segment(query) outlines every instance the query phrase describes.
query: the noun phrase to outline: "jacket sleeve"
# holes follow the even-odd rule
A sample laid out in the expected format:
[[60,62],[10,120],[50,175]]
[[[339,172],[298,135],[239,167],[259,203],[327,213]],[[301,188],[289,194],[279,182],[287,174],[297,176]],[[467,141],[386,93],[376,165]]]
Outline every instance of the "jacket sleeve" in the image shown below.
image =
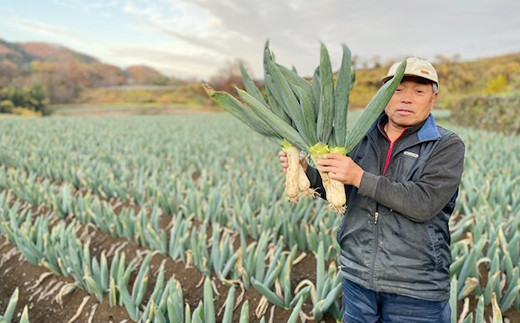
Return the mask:
[[402,183],[393,181],[384,176],[380,176],[365,172],[362,178],[358,192],[373,199],[378,203],[392,209],[415,222],[422,222],[430,220],[448,204],[457,190],[461,180],[463,169],[465,146],[461,139],[455,134],[451,134],[448,138],[437,145],[425,166],[421,179],[415,182],[410,181]]
[[309,179],[311,186],[321,198],[326,199],[326,195],[324,187],[322,181],[321,177],[317,169],[309,165],[308,166],[306,172],[306,174]]

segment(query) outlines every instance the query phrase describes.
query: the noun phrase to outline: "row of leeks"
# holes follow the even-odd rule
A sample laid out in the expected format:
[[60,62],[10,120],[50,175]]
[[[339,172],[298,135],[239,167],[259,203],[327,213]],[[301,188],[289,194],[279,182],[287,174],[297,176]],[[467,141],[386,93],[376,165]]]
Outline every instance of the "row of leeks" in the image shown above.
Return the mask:
[[[6,217],[2,221],[1,230],[13,244],[15,244],[29,262],[35,265],[41,265],[57,276],[71,276],[76,282],[72,284],[68,284],[63,287],[57,297],[58,303],[61,298],[74,290],[77,286],[81,286],[101,302],[108,291],[110,295],[111,306],[124,305],[118,296],[120,287],[127,285],[132,270],[135,265],[135,260],[125,265],[125,255],[117,252],[112,261],[112,266],[108,265],[105,251],[103,251],[99,259],[90,255],[88,242],[83,244],[77,236],[77,225],[73,222],[67,225],[62,221],[54,225],[52,229],[48,226],[53,216],[38,216],[34,219],[30,210],[24,210],[20,212],[18,204],[15,204],[8,212],[4,212]],[[132,291],[132,299],[136,301],[143,299],[146,288],[146,281],[144,277],[148,268],[151,254],[142,262],[139,277],[135,282]]]
[[[33,219],[31,210],[20,211],[18,203],[11,207],[6,203],[6,193],[1,193],[0,198],[2,221],[1,233],[6,235],[19,249],[28,261],[36,265],[42,265],[58,276],[72,276],[76,282],[63,286],[56,297],[56,301],[61,304],[63,298],[79,285],[102,302],[107,293],[110,306],[124,306],[132,320],[147,322],[162,322],[209,323],[216,322],[217,314],[215,309],[212,285],[209,275],[204,279],[203,298],[192,312],[188,303],[184,303],[181,283],[172,277],[165,284],[165,261],[162,262],[157,272],[156,281],[149,299],[144,303],[144,298],[148,285],[152,252],[148,253],[140,265],[134,283],[130,289],[129,281],[130,275],[137,265],[135,259],[127,263],[125,254],[117,251],[109,265],[104,250],[99,260],[90,256],[88,242],[82,245],[77,236],[74,222],[66,226],[63,222],[57,223],[51,231],[49,228],[50,216],[39,216]],[[232,285],[226,298],[222,322],[231,323],[235,307],[235,285]],[[16,290],[4,315],[0,318],[0,322],[11,322],[18,296],[18,290]],[[239,322],[244,323],[249,322],[249,304],[246,300],[241,307]],[[302,298],[294,309],[288,322],[296,323],[303,303]],[[27,308],[25,308],[20,322],[28,322]],[[261,322],[266,322],[265,316],[261,315]]]
[[[354,82],[350,50],[344,44],[342,60],[335,85],[329,55],[326,48],[322,43],[320,54],[320,64],[314,74],[312,83],[298,75],[296,71],[288,69],[276,63],[267,43],[264,50],[264,82],[267,100],[242,67],[242,75],[245,91],[237,88],[238,94],[245,104],[236,99],[228,93],[214,91],[209,85],[205,84],[207,93],[216,103],[255,131],[278,142],[287,154],[288,166],[286,177],[286,190],[289,200],[297,201],[298,191],[302,191],[304,195],[309,195],[310,184],[299,162],[299,151],[305,151],[315,164],[327,153],[338,153],[344,156],[357,146],[383,111],[401,80],[406,66],[406,60],[401,63],[394,78],[382,86],[367,106],[355,125],[348,132],[347,125],[347,117],[349,94]],[[333,211],[344,213],[346,200],[344,186],[341,182],[331,179],[327,173],[320,172],[329,205]]]
[[[232,207],[236,211],[226,216],[227,228],[211,217],[197,218],[203,225],[198,230],[191,224],[195,216],[180,213],[172,220],[175,224],[168,230],[160,227],[159,222],[161,211],[157,206],[149,210],[143,208],[136,213],[133,208],[121,207],[117,214],[114,209],[119,208],[120,202],[112,205],[89,194],[83,196],[74,192],[66,185],[58,187],[34,181],[32,176],[24,177],[23,173],[12,172],[6,173],[0,167],[0,187],[10,187],[17,185],[16,192],[24,191],[36,196],[57,215],[63,218],[70,217],[84,224],[92,224],[101,230],[117,238],[125,238],[134,242],[139,246],[146,246],[164,255],[168,255],[174,260],[181,258],[183,262],[196,265],[202,272],[208,274],[213,271],[225,278],[232,278],[236,252],[233,248],[229,232],[239,233],[258,241],[261,232],[272,230],[274,242],[281,236],[285,247],[297,245],[300,251],[317,251],[318,241],[325,242],[326,259],[336,259],[339,250],[331,232],[338,224],[338,218],[328,216],[323,201],[304,200],[293,207],[280,201],[272,209],[272,213],[267,213],[265,208],[255,215],[248,200],[235,200]],[[210,247],[205,233],[209,223],[211,223],[212,237],[211,241],[216,248]],[[286,213],[290,215],[281,221],[274,215],[278,213]],[[210,262],[204,259],[211,253]],[[18,197],[26,198],[26,194]],[[188,199],[193,194],[187,194]]]
[[[170,278],[164,287],[164,260],[159,269],[155,285],[149,301],[143,304],[150,274],[150,262],[153,253],[149,252],[140,265],[134,284],[130,288],[129,281],[131,273],[137,265],[135,259],[127,263],[125,254],[117,251],[109,264],[103,250],[100,260],[90,256],[88,243],[82,244],[77,237],[74,223],[67,225],[60,221],[52,230],[49,228],[50,216],[38,216],[33,221],[31,210],[20,211],[16,202],[12,208],[7,209],[7,204],[3,204],[3,215],[1,233],[6,235],[18,248],[29,262],[35,265],[42,265],[58,276],[71,276],[76,282],[63,286],[56,297],[57,303],[79,285],[102,302],[107,293],[110,306],[125,306],[130,317],[135,321],[142,320],[148,322],[215,322],[214,302],[209,278],[205,281],[203,301],[192,313],[187,303],[185,309],[181,286],[177,280]],[[10,322],[18,299],[18,290],[16,290],[4,315],[0,318],[0,322]],[[223,322],[230,322],[234,304],[232,299],[227,301]],[[28,322],[27,308],[25,308],[20,322]],[[5,194],[1,194],[1,199],[5,201]],[[243,318],[241,322],[248,322]]]
[[[458,134],[466,143],[465,171],[461,184],[461,193],[458,198],[454,215],[450,220],[452,265],[450,266],[452,319],[459,322],[502,322],[503,315],[507,316],[520,310],[520,203],[518,185],[520,178],[519,155],[520,147],[514,137],[507,137],[494,133],[464,129],[456,129]],[[476,311],[470,313],[469,304],[473,300],[478,300]],[[471,144],[485,136],[486,140],[479,145]],[[462,303],[462,312],[459,305],[459,317],[457,318],[457,303]],[[495,152],[500,146],[500,153]],[[492,155],[496,158],[485,158]]]
[[[476,205],[473,197],[469,196],[470,192],[474,194],[482,194],[481,191],[467,189],[461,198],[459,206],[464,211],[465,217],[457,225],[452,227],[452,238],[454,242],[451,247],[454,261],[451,271],[459,277],[460,299],[473,295],[479,295],[486,287],[485,305],[491,304],[492,294],[495,293],[498,307],[504,310],[519,301],[515,295],[515,278],[518,271],[517,266],[519,257],[518,248],[519,235],[515,230],[520,222],[520,217],[512,218],[502,213],[502,207],[493,213],[487,205],[481,206]],[[487,264],[491,265],[486,285],[472,290],[470,283],[476,279],[481,279],[476,268]],[[139,220],[129,218],[122,226],[143,221],[144,212],[140,212]],[[106,211],[98,211],[96,206],[91,213],[101,217],[104,213],[111,214],[107,204]],[[469,227],[473,233],[471,239],[461,239]],[[517,201],[512,200],[511,214],[518,214],[514,211],[520,205]],[[481,253],[484,241],[491,241],[486,253]],[[73,210],[77,207],[60,207],[64,215],[69,214],[69,210]],[[493,225],[493,219],[503,219],[503,225],[499,226]],[[187,232],[179,226],[174,226],[180,233],[176,236],[181,236]],[[22,185],[17,191],[31,192],[28,188]],[[79,217],[86,212],[73,211],[74,215]],[[111,218],[106,223],[116,223],[117,216]],[[247,208],[239,210],[239,214],[248,214]],[[30,182],[29,188],[37,188],[38,184]],[[60,199],[56,199],[56,204],[68,205],[70,203],[62,203]],[[261,222],[251,222],[251,227],[257,227]],[[49,192],[42,192],[42,196],[53,197]],[[258,216],[254,217],[251,210],[251,221],[258,220]],[[305,203],[300,203],[294,207],[298,208],[303,207]],[[4,177],[4,184],[13,185]],[[23,181],[19,179],[15,180],[20,186]],[[318,216],[323,217],[326,213],[318,212]],[[479,212],[471,210],[480,206]],[[152,212],[151,218],[156,218],[156,213]],[[100,221],[96,219],[96,223],[105,223],[105,220]],[[267,221],[265,227],[269,227],[271,222]],[[288,206],[280,202],[279,207]],[[42,183],[40,185],[44,188],[49,186]],[[37,196],[31,193],[23,196]],[[63,197],[70,196],[68,191]],[[490,195],[493,190],[486,190]],[[306,217],[294,219],[299,221]],[[63,186],[60,191],[66,192]],[[302,212],[295,212],[292,216]],[[489,258],[492,262],[482,258]],[[144,224],[140,227],[149,227]],[[156,228],[156,223],[151,225]],[[460,271],[464,267],[468,269]],[[173,245],[178,246],[175,242]]]
[[[0,315],[0,323],[11,323],[13,316],[15,312],[19,297],[19,290],[20,289],[16,288],[13,293],[9,301],[5,311],[3,315]],[[22,314],[19,321],[21,323],[29,323],[28,309],[26,304],[23,310]]]
[[[43,129],[60,126],[61,142],[66,146],[73,142],[80,142],[76,137],[79,133],[67,129],[90,130],[79,134],[94,138],[101,136],[117,142],[117,135],[130,124],[137,134],[124,146],[118,147],[126,151],[136,150],[141,134],[157,124],[175,124],[174,129],[183,129],[194,134],[182,141],[199,147],[194,129],[201,124],[225,123],[225,127],[203,143],[217,148],[206,153],[197,155],[197,159],[207,163],[209,158],[217,165],[225,165],[218,172],[204,171],[197,183],[179,174],[175,181],[168,177],[147,179],[147,183],[154,183],[167,199],[158,204],[166,215],[182,211],[184,217],[194,215],[197,221],[219,222],[237,232],[243,230],[248,238],[258,240],[262,232],[270,228],[275,236],[283,235],[285,247],[297,244],[300,251],[317,251],[317,241],[325,239],[335,240],[332,231],[323,230],[337,227],[336,217],[325,211],[325,201],[304,199],[294,206],[285,203],[276,190],[269,190],[275,171],[275,165],[268,165],[254,177],[256,181],[262,181],[262,185],[247,188],[252,180],[247,176],[240,176],[227,190],[220,187],[231,177],[246,173],[269,161],[276,148],[265,145],[255,148],[256,155],[238,156],[235,148],[242,144],[247,150],[258,142],[264,143],[261,138],[241,127],[231,127],[237,124],[234,119],[221,115],[190,117],[181,116],[152,118],[100,120],[63,119],[58,123],[45,120],[7,120],[14,125],[11,132],[3,132],[1,140],[5,142],[6,138],[18,138],[18,141],[10,141],[12,147],[27,147],[33,143],[22,139],[32,133],[44,133]],[[479,279],[480,287],[474,289],[463,299],[478,297],[486,290],[495,291],[498,307],[506,306],[510,286],[514,287],[514,279],[509,279],[508,272],[513,273],[518,264],[518,253],[514,253],[515,235],[519,228],[520,201],[518,187],[520,146],[514,138],[487,132],[457,128],[456,131],[467,144],[466,166],[457,208],[463,217],[452,216],[456,221],[451,223],[452,239],[453,277],[457,276],[462,295],[470,290],[470,281]],[[95,224],[113,235],[121,235],[133,242],[136,226],[144,212],[136,219],[136,214],[125,208],[117,215],[112,206],[96,200],[96,195],[81,198],[74,192],[71,207],[67,201],[66,183],[62,183],[58,191],[50,191],[45,188],[57,188],[57,183],[48,184],[47,179],[31,182],[32,176],[14,178],[14,172],[4,173],[0,166],[0,185],[38,203],[62,205],[57,212],[64,215],[71,213],[82,222]],[[48,142],[54,142],[54,138],[42,139],[36,149],[17,156],[18,150],[10,150],[9,146],[2,146],[1,153],[19,157],[16,169],[60,180],[35,168],[38,155],[43,157],[53,165],[58,160],[67,160],[70,169],[71,160],[48,148]],[[144,163],[155,159],[165,150],[178,152],[176,146],[162,147],[159,135],[154,143],[155,151],[138,158]],[[470,251],[477,246],[485,231],[489,245],[470,258]],[[232,169],[224,164],[225,159],[217,156],[228,151],[234,163],[241,165]],[[89,146],[88,140],[80,150],[97,156],[101,146]],[[110,121],[110,129],[118,129],[114,134],[102,133],[99,125]],[[503,252],[505,243],[497,242],[500,223],[507,246],[509,257]],[[189,232],[175,225],[177,236],[189,242]],[[192,165],[186,170],[201,169],[199,164],[188,155],[182,159]],[[174,239],[177,257],[185,256],[186,248]],[[103,180],[102,174],[88,172],[87,180]],[[116,178],[121,191],[130,183]],[[97,167],[103,161],[83,155],[84,159],[95,161]],[[147,239],[140,233],[139,244],[148,245]],[[459,275],[466,260],[468,269],[465,275]],[[326,255],[326,259],[337,259],[337,252]],[[505,313],[519,309],[514,302]],[[83,172],[95,165],[80,164]],[[306,221],[305,227],[289,225]],[[290,214],[288,218],[280,219],[277,214]],[[167,134],[171,137],[180,133],[173,130]],[[310,229],[310,237],[300,236]],[[138,157],[128,155],[130,163]],[[514,269],[508,270],[510,258]],[[225,147],[216,144],[224,139]],[[472,270],[478,264],[479,274]],[[490,305],[493,297],[485,297]],[[166,163],[174,162],[165,158]],[[209,185],[217,186],[213,190]]]
[[[102,231],[110,234],[116,238],[125,238],[134,242],[139,246],[146,246],[164,255],[168,255],[174,260],[181,258],[186,264],[193,264],[202,272],[209,276],[213,270],[224,279],[231,275],[237,256],[233,248],[228,231],[222,234],[223,228],[217,223],[212,223],[212,243],[214,247],[210,249],[205,231],[206,223],[199,230],[191,224],[193,216],[185,218],[179,217],[176,222],[171,228],[168,239],[166,230],[159,226],[160,209],[154,206],[149,215],[145,207],[136,213],[132,208],[121,208],[119,214],[114,213],[115,207],[105,201],[101,202],[93,196],[74,196],[68,186],[62,186],[54,193],[50,185],[36,183],[30,175],[29,182],[30,189],[24,185],[23,177],[16,177],[6,176],[0,168],[0,187],[16,182],[19,186],[15,192],[36,192],[29,195],[44,196],[41,200],[43,205],[47,205],[58,216],[64,218],[69,217],[84,224],[93,224]],[[31,204],[33,199],[29,199],[26,194],[18,196]],[[17,173],[11,172],[13,176]]]
[[[169,120],[167,130],[162,119],[154,120],[147,117],[140,118],[138,130],[130,135],[136,137],[130,142],[120,142],[118,135],[125,131],[118,120],[92,120],[93,124],[83,126],[73,118],[60,122],[48,124],[44,119],[42,123],[28,125],[27,129],[19,131],[26,125],[14,125],[7,134],[2,126],[2,137],[0,141],[0,164],[35,174],[56,184],[66,182],[77,188],[86,189],[105,199],[115,198],[148,206],[159,202],[165,214],[176,214],[185,204],[184,191],[195,192],[203,203],[190,202],[187,211],[197,213],[210,212],[221,219],[220,223],[225,225],[222,208],[216,210],[206,207],[207,196],[216,196],[218,201],[227,198],[226,192],[242,196],[246,186],[250,186],[246,193],[255,196],[253,207],[267,204],[280,198],[281,181],[273,190],[272,184],[274,164],[265,165],[273,158],[265,155],[264,151],[272,151],[273,145],[265,144],[265,139],[252,132],[248,132],[244,127],[236,127],[236,121],[223,114],[215,114],[210,116],[203,116],[202,122],[212,128],[224,125],[225,130],[230,128],[232,132],[219,139],[220,145],[206,143],[203,135],[192,132],[197,120],[194,116],[181,116],[176,120]],[[173,144],[178,141],[190,141],[190,145],[208,153],[201,155],[189,154],[184,149]],[[262,166],[264,171],[256,174],[255,182],[269,188],[269,193],[259,186],[252,188],[248,182],[248,174]],[[33,133],[52,133],[52,140],[46,142],[41,135],[39,144],[34,146],[31,140]],[[86,140],[82,138],[95,136],[112,137],[111,141]],[[165,143],[159,132],[168,133],[171,140]],[[23,149],[12,149],[17,143],[27,140]],[[240,144],[232,135],[239,135],[247,144]],[[227,165],[220,160],[222,155],[230,156]],[[252,152],[263,157],[263,161],[257,158],[251,158]],[[67,133],[70,126],[79,132]],[[193,179],[191,174],[200,174],[199,178]],[[243,155],[238,157],[235,151],[241,151]],[[135,120],[130,119],[125,121],[130,123]],[[106,134],[105,129],[113,129]],[[244,167],[235,167],[244,163]],[[150,138],[145,143],[143,138]]]
[[[258,306],[257,310],[261,315],[265,310],[266,304],[263,300],[267,301],[279,307],[287,309],[289,308],[300,309],[304,301],[310,296],[313,307],[311,316],[303,315],[309,319],[319,321],[323,319],[325,313],[330,312],[332,316],[339,320],[342,316],[338,300],[341,289],[342,276],[338,271],[335,262],[331,262],[327,272],[325,272],[325,253],[323,242],[320,242],[318,248],[316,256],[316,283],[306,279],[300,282],[291,292],[290,275],[292,266],[298,263],[306,254],[296,257],[296,246],[289,252],[283,252],[280,243],[275,250],[271,251],[269,256],[270,262],[267,271],[264,276],[264,268],[258,267],[250,275],[251,285],[263,296]],[[254,249],[254,254],[258,251]],[[275,279],[277,275],[279,278]]]
[[[284,245],[282,236],[275,245],[269,245],[275,236],[267,232],[262,234],[258,242],[253,242],[249,245],[245,245],[245,236],[242,231],[240,235],[241,247],[237,252],[233,249],[229,234],[215,222],[212,227],[212,247],[210,251],[204,224],[196,231],[189,232],[188,220],[182,218],[172,227],[169,246],[159,247],[152,243],[143,243],[164,254],[167,249],[173,259],[180,256],[188,264],[192,263],[203,273],[207,275],[214,271],[222,281],[234,282],[241,277],[247,287],[251,283],[261,292],[267,290],[258,286],[257,280],[269,287],[275,285],[283,290],[283,303],[273,303],[286,309],[293,308],[293,312],[299,312],[303,302],[309,294],[310,287],[300,291],[296,290],[293,298],[290,284],[290,273],[292,266],[305,256],[305,252],[296,257],[297,245],[293,246],[290,257],[286,258],[286,252],[281,252]],[[133,318],[143,315],[138,308],[146,288],[150,253],[144,260],[131,293],[126,286],[133,263],[123,268],[125,256],[119,257],[117,253],[112,262],[112,266],[108,268],[105,252],[101,253],[101,260],[92,257],[92,265],[80,262],[82,258],[90,259],[88,243],[82,246],[75,236],[74,223],[64,228],[64,223],[60,223],[56,232],[67,241],[65,246],[77,251],[67,253],[79,255],[70,261],[67,257],[64,262],[57,260],[57,255],[64,255],[67,251],[49,252],[50,256],[46,258],[44,250],[34,247],[34,243],[17,243],[20,249],[24,250],[27,258],[34,264],[40,263],[56,274],[67,275],[63,268],[75,268],[70,273],[79,282],[59,294],[63,296],[72,291],[78,284],[94,295],[101,301],[108,289],[110,305],[125,305],[129,314]],[[36,245],[49,245],[43,241],[50,217],[37,218],[34,225],[29,224],[30,212],[15,220],[19,208],[15,207],[8,213],[13,222],[24,229],[14,232],[7,227],[3,230],[16,241],[24,236],[25,228],[40,228],[36,230],[30,230],[35,237],[27,239],[21,238],[23,242],[36,240]],[[157,209],[153,210],[149,220],[152,224],[145,224],[146,216],[141,216],[146,212],[139,212],[138,218],[128,218],[123,215],[120,219],[114,218],[114,220],[127,222],[126,226],[134,224],[138,227],[156,227],[158,236],[166,236],[163,229],[157,227]],[[90,212],[81,211],[82,206],[78,207],[72,198],[66,214],[91,214],[93,218],[106,212],[101,209]],[[265,268],[264,258],[270,254],[269,268]],[[52,238],[53,244],[65,245]],[[4,191],[2,201],[9,197]],[[268,306],[267,301],[258,305]],[[334,279],[339,277],[334,270]],[[105,203],[105,209],[110,207]],[[323,249],[323,242],[319,243]],[[144,288],[138,284],[144,284]],[[135,231],[136,236],[140,235]]]
[[[159,212],[157,208],[153,208],[149,216],[143,208],[136,215],[132,208],[122,208],[119,214],[114,213],[114,207],[93,197],[72,194],[68,186],[61,186],[56,193],[51,190],[52,186],[36,183],[29,177],[28,188],[24,183],[23,177],[16,177],[16,172],[10,172],[10,176],[4,176],[0,168],[0,182],[9,187],[15,182],[20,185],[19,190],[30,192],[34,189],[41,195],[46,197],[47,204],[61,217],[71,216],[85,224],[93,224],[103,231],[117,237],[123,237],[129,240],[133,240],[140,246],[147,246],[165,255],[170,255],[174,261],[180,257],[186,264],[193,264],[206,275],[214,271],[223,279],[236,279],[236,273],[233,272],[238,253],[233,249],[227,229],[219,226],[217,222],[212,225],[212,235],[213,247],[209,248],[207,241],[205,224],[196,231],[194,226],[190,232],[192,217],[177,217],[168,239],[166,231],[159,227],[158,220]],[[263,231],[273,228],[273,241],[278,237],[284,237],[281,241],[286,246],[297,246],[300,251],[316,251],[319,240],[326,242],[326,258],[331,259],[337,257],[337,246],[330,233],[331,228],[337,226],[333,217],[326,217],[325,207],[314,209],[311,201],[297,204],[287,221],[278,221],[262,211],[259,215],[262,219],[255,217],[248,203],[236,204],[234,208],[238,213],[231,215],[231,228],[242,234],[247,232],[248,236],[258,239],[253,229]],[[278,203],[279,213],[289,206],[284,203]],[[293,224],[299,222],[299,227]]]
[[[112,207],[105,202],[101,203],[97,200],[89,201],[81,196],[75,197],[66,186],[60,187],[57,197],[46,190],[52,187],[45,183],[34,183],[34,176],[28,176],[28,187],[24,186],[22,178],[12,179],[6,175],[1,182],[8,187],[13,187],[14,182],[19,183],[16,192],[27,192],[21,195],[29,200],[47,201],[46,198],[50,198],[52,209],[61,216],[73,215],[84,223],[93,223],[101,229],[116,236],[135,240],[140,245],[147,246],[164,254],[170,254],[175,259],[191,255],[191,260],[203,273],[214,272],[225,279],[236,279],[236,273],[230,272],[237,255],[229,245],[229,236],[224,232],[224,244],[220,243],[226,249],[211,248],[211,259],[218,259],[219,261],[206,261],[210,248],[205,242],[207,238],[202,230],[199,234],[189,234],[187,221],[179,221],[172,228],[169,242],[166,242],[166,233],[158,224],[158,209],[154,208],[149,217],[142,209],[136,216],[133,210],[123,208],[119,216],[114,213]],[[516,280],[518,269],[506,265],[518,263],[518,234],[512,234],[515,224],[512,222],[503,228],[505,232],[499,235],[499,231],[492,235],[490,240],[495,241],[488,250],[489,259],[493,259],[493,265],[490,272],[485,295],[486,306],[490,303],[492,291],[495,291],[499,306],[505,311],[519,300],[515,296]],[[317,242],[331,236],[325,235],[320,237],[293,231],[309,228],[313,232],[314,226],[300,225],[300,227],[286,226],[279,221],[275,223],[268,220],[263,222],[262,218],[268,215],[263,212],[255,216],[245,203],[237,204],[233,207],[241,216],[236,218],[236,223],[232,221],[232,229],[249,233],[252,228],[263,230],[269,228],[282,233],[286,245],[298,245],[298,249],[315,251]],[[458,253],[468,247],[468,238],[453,244],[452,251],[455,261],[451,271],[458,273],[461,299],[473,293],[481,293],[480,289],[470,284],[479,277],[476,270],[476,264],[486,264],[485,259],[478,262],[482,257],[478,248],[473,248],[469,254],[463,257],[457,257]],[[469,216],[459,223],[452,235],[454,241],[458,240],[466,228],[476,222],[474,239],[482,240],[476,233],[487,229],[484,224],[491,222],[486,217],[479,221]],[[305,208],[305,212],[297,211],[307,203],[300,203],[294,207],[296,212],[291,213],[291,217],[309,213],[313,209]],[[508,255],[498,257],[490,252],[494,250],[502,251],[506,240]],[[297,217],[291,218],[289,222],[307,221],[305,214],[303,218]],[[222,231],[215,222],[212,229],[213,235]],[[505,274],[496,274],[499,263]],[[317,217],[323,217],[327,214],[317,209]],[[43,190],[37,194],[32,193],[32,189]],[[331,242],[326,250],[333,251]],[[462,207],[467,210],[466,202],[462,202]],[[337,226],[329,223],[324,228]],[[289,206],[279,202],[278,207]],[[30,197],[39,195],[43,196],[35,199]],[[464,214],[471,215],[469,208]],[[481,241],[474,246],[483,246]],[[328,254],[327,259],[336,258]],[[189,245],[183,244],[182,241],[189,242]],[[497,286],[506,286],[505,290]],[[217,237],[212,241],[220,241]],[[14,177],[14,172],[8,173]],[[464,265],[465,269],[460,272]],[[320,228],[322,223],[318,222]]]
[[[201,237],[205,231],[200,230],[194,235],[191,223],[193,219],[203,223],[211,224],[213,236],[229,229],[237,233],[242,232],[249,238],[257,240],[261,232],[272,228],[275,242],[282,235],[285,248],[296,244],[300,251],[310,250],[316,252],[319,240],[324,240],[328,260],[338,256],[338,249],[331,231],[338,225],[339,219],[327,216],[325,205],[322,201],[305,200],[292,207],[280,200],[270,208],[269,213],[263,205],[259,213],[254,212],[250,198],[242,200],[234,196],[232,206],[223,201],[225,209],[232,207],[234,212],[226,213],[224,220],[228,223],[227,228],[219,224],[223,219],[213,217],[214,213],[203,212],[201,218],[189,212],[190,204],[203,204],[203,200],[196,193],[187,192],[185,199],[187,206],[181,208],[188,210],[178,213],[173,220],[175,224],[171,226],[171,230],[166,230],[159,225],[159,217],[162,216],[161,209],[155,206],[150,210],[143,208],[137,211],[130,207],[121,207],[121,201],[113,204],[101,200],[95,195],[79,194],[67,185],[56,186],[50,185],[47,180],[41,181],[35,180],[34,176],[11,170],[5,173],[5,168],[0,168],[0,188],[13,188],[15,195],[21,192],[26,192],[18,197],[36,206],[45,206],[61,218],[73,218],[84,224],[93,224],[101,230],[117,238],[125,238],[131,241],[135,241],[138,246],[147,246],[165,255],[169,255],[175,260],[180,258],[187,263],[186,254],[193,246],[199,247],[190,254],[196,265],[203,263],[198,254],[209,254],[206,238]],[[220,272],[233,261],[234,254],[228,234],[225,233],[211,241],[224,240],[217,243],[225,248],[218,257],[219,262],[205,262],[202,271],[207,273],[213,271]],[[37,205],[27,196],[38,196],[37,200],[43,204]],[[281,221],[275,214],[285,213],[290,215]],[[194,242],[193,238],[202,242]],[[212,248],[211,254],[216,253]],[[230,273],[226,269],[223,273]]]

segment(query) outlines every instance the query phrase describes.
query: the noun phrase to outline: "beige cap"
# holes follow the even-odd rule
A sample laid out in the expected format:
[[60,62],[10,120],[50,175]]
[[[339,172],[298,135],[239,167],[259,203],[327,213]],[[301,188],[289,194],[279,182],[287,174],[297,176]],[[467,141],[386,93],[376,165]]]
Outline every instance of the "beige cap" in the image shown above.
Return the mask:
[[[437,72],[431,63],[426,60],[415,57],[407,57],[407,63],[405,71],[404,76],[415,76],[427,79],[433,81],[439,85]],[[392,77],[394,76],[398,66],[400,63],[399,61],[391,66],[386,76],[381,80],[384,82],[388,81]]]

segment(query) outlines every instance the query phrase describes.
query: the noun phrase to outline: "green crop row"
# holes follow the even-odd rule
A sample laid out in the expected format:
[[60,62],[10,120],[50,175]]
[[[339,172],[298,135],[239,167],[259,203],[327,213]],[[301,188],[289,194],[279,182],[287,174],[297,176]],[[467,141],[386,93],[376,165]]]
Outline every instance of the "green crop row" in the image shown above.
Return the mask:
[[[148,322],[215,322],[216,316],[213,303],[213,296],[209,276],[205,279],[203,300],[192,313],[188,304],[184,305],[181,286],[173,277],[164,285],[164,261],[158,272],[155,286],[149,300],[144,300],[148,280],[152,253],[148,253],[140,265],[133,287],[129,289],[129,278],[136,265],[135,260],[126,263],[125,255],[117,252],[109,264],[103,250],[100,260],[90,256],[89,243],[81,243],[77,236],[77,227],[74,221],[67,225],[63,222],[55,223],[52,229],[48,226],[53,216],[38,216],[33,218],[31,210],[20,208],[17,202],[10,208],[8,201],[9,195],[4,192],[0,194],[0,218],[2,225],[0,232],[9,238],[32,264],[44,266],[57,276],[71,276],[76,283],[65,285],[59,292],[59,298],[64,297],[79,285],[101,302],[108,292],[110,306],[125,306],[130,317],[136,321],[142,320]],[[245,263],[249,266],[246,270],[256,289],[269,300],[286,309],[293,308],[290,322],[296,322],[302,305],[310,294],[315,307],[316,315],[321,315],[332,306],[338,314],[337,295],[340,289],[334,286],[339,285],[335,265],[329,266],[329,274],[317,280],[318,291],[310,281],[304,282],[305,288],[297,287],[293,298],[290,283],[290,269],[295,255],[296,247],[287,258],[282,252],[282,245],[278,244],[267,271],[264,276],[264,257],[259,254],[265,255],[269,233],[262,236],[262,247],[257,248],[255,242],[247,247],[254,250],[249,254]],[[234,286],[229,290],[222,322],[231,322],[231,317],[234,306]],[[284,300],[282,301],[269,287],[274,283],[283,286]],[[246,323],[249,319],[247,300],[242,306],[242,313],[240,321]],[[323,245],[320,242],[319,262],[318,267],[325,267]],[[206,243],[205,232],[195,233],[191,236],[201,243]],[[219,261],[219,255],[214,253],[218,248],[212,248],[211,257]],[[201,254],[201,261],[207,261],[211,256]],[[189,251],[195,255],[197,246]],[[213,227],[214,232],[220,232],[217,227]],[[220,233],[214,233],[213,238],[220,235]]]
[[[338,247],[333,236],[341,218],[326,210],[323,201],[301,200],[294,206],[285,200],[277,157],[277,148],[224,115],[204,116],[140,117],[89,119],[6,120],[0,130],[0,163],[10,168],[0,168],[0,187],[11,191],[20,198],[36,206],[45,206],[61,217],[70,217],[86,224],[93,224],[116,237],[122,237],[171,257],[194,265],[205,274],[215,274],[223,280],[240,279],[244,285],[254,287],[272,303],[282,307],[297,307],[299,292],[309,293],[315,309],[339,293],[337,267],[316,268],[325,282],[301,282],[297,289],[286,287],[297,255],[292,251],[311,252],[325,260],[337,259]],[[514,138],[484,131],[457,127],[456,131],[465,142],[467,149],[464,174],[455,212],[450,222],[452,237],[451,249],[453,262],[450,272],[453,280],[452,303],[465,302],[469,299],[482,299],[482,307],[495,305],[500,313],[520,310],[519,284],[520,206],[520,145]],[[165,215],[173,217],[173,225],[169,231],[159,226],[158,218]],[[484,316],[480,308],[476,313],[463,312],[466,320]],[[329,312],[338,318],[339,304],[329,306]],[[114,201],[130,205],[115,213]],[[145,207],[138,212],[133,210],[132,203]],[[233,249],[234,239],[240,239],[240,247]],[[202,224],[197,231],[193,225],[194,221]]]

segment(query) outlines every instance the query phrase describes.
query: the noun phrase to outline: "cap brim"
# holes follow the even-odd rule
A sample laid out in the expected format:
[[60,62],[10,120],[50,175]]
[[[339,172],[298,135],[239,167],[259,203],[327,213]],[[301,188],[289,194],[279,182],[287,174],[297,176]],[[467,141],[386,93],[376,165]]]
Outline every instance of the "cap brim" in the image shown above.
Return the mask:
[[[434,80],[421,76],[413,74],[404,74],[403,77],[409,76],[412,77],[416,77],[424,79],[437,84],[439,83]],[[382,82],[385,83],[392,78],[393,78],[394,75],[389,75],[391,76],[387,76],[382,79]]]

